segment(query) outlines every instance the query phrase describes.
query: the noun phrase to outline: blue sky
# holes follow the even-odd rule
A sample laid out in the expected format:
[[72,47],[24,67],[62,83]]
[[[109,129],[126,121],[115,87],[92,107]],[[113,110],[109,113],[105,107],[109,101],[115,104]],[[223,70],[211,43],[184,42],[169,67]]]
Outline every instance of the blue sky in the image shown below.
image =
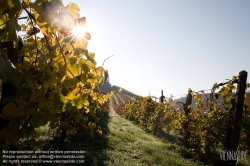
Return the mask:
[[110,56],[115,55],[106,61],[104,67],[109,71],[111,84],[120,86],[139,95],[145,96],[149,94],[159,97],[162,89],[164,94],[167,98],[171,93],[175,96],[187,93],[188,87],[196,91],[210,89],[215,82],[219,83],[238,75],[241,70],[246,70],[249,74],[250,70],[250,0],[244,0],[235,1],[231,0],[170,0],[138,0],[134,1],[130,0],[71,0],[73,1],[63,0],[64,6],[71,2],[75,2],[81,9],[80,15],[86,17],[88,29],[91,34],[91,40],[88,46],[89,51],[95,52],[98,65],[102,65],[103,61]]

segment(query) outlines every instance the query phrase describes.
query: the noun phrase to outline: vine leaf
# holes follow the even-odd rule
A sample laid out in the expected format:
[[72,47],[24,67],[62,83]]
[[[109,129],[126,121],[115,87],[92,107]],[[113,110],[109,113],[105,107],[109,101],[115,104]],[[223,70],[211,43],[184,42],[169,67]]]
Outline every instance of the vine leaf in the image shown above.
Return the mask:
[[[18,42],[16,31],[20,31],[21,29],[20,25],[18,23],[17,19],[21,13],[22,11],[21,4],[19,0],[14,0],[10,1],[7,1],[7,4],[8,12],[2,15],[0,21],[1,19],[0,27],[4,30],[2,35],[1,33],[1,42],[12,41],[13,41],[14,47],[16,47]],[[6,7],[6,3],[5,1],[2,5],[5,7]],[[1,13],[5,10],[1,9],[0,9]]]
[[70,65],[72,64],[68,63],[67,64],[68,71],[69,69],[71,73],[67,75],[71,78],[73,78],[79,75],[80,74],[79,69],[79,65],[75,63],[76,64]]
[[77,96],[76,97],[77,93],[81,92],[80,91],[80,89],[81,88],[77,87],[69,93],[67,97],[68,100],[74,100]]
[[80,10],[78,6],[74,3],[70,3],[66,8],[67,11],[71,14],[74,19],[81,17],[80,16],[79,12]]
[[0,29],[2,29],[6,28],[6,23],[8,20],[8,16],[6,15],[0,15]]
[[23,78],[23,74],[17,70],[14,66],[10,61],[6,54],[3,50],[0,50],[0,79],[4,80],[2,81],[4,82],[8,81],[14,84],[15,85],[19,84],[19,83],[22,79]]
[[89,105],[88,96],[84,95],[83,96],[79,94],[77,94],[77,95],[73,100],[73,106],[76,106],[77,109],[80,109],[84,107],[82,106],[88,106]]
[[[23,39],[23,46],[18,56],[23,58],[20,63],[13,65],[9,60],[5,50],[0,49],[0,78],[3,82],[7,81],[15,85],[17,89],[15,94],[6,100],[7,102],[3,108],[0,117],[12,120],[6,125],[6,129],[0,130],[0,139],[5,140],[7,145],[11,145],[21,150],[28,146],[35,150],[43,148],[43,142],[39,140],[40,134],[36,129],[45,125],[50,129],[58,128],[67,130],[67,133],[74,134],[80,130],[92,136],[95,134],[100,135],[102,133],[100,129],[96,133],[96,127],[99,120],[107,110],[104,105],[111,95],[100,92],[99,87],[104,80],[103,75],[108,78],[108,72],[101,67],[96,67],[95,54],[88,52],[86,48],[91,35],[86,32],[85,37],[79,38],[71,33],[74,25],[85,25],[86,21],[85,17],[78,18],[80,10],[76,4],[72,3],[66,7],[62,6],[62,0],[39,0],[31,1],[24,0],[22,7],[19,0],[0,0],[0,10],[3,15],[0,15],[0,28],[3,33],[1,33],[1,41],[12,41],[17,46],[17,38],[16,31],[26,31],[27,35]],[[22,9],[28,15],[26,23],[20,26],[17,21]],[[43,33],[45,37],[32,36],[40,31]],[[19,138],[23,138],[28,141],[19,141]],[[9,9],[9,11],[4,10]]]
[[17,146],[19,142],[19,138],[18,135],[19,135],[17,131],[18,131],[16,126],[12,126],[12,128],[11,129],[7,128],[5,128],[2,130],[0,130],[0,139],[4,141],[8,140],[8,141],[12,142],[13,147],[14,146]]
[[34,110],[30,110],[22,109],[28,104],[21,100],[16,100],[17,103],[11,102],[6,105],[3,109],[3,111],[2,109],[3,115],[0,115],[6,118],[10,117],[13,118],[18,117],[22,117],[30,114],[34,112]]
[[88,52],[84,55],[86,55],[87,59],[95,65],[96,65],[96,61],[94,60],[95,56],[95,53],[89,52]]

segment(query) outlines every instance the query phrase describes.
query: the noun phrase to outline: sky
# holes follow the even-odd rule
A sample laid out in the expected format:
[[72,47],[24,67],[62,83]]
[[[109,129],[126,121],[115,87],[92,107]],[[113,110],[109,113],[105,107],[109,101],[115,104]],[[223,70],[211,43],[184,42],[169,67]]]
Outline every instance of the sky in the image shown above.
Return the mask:
[[[194,91],[211,89],[215,82],[220,83],[232,78],[234,76],[238,76],[239,72],[243,70],[250,72],[250,0],[240,0],[236,1],[232,0],[164,0],[85,0],[63,0],[64,6],[74,1],[79,7],[81,17],[86,17],[88,30],[91,35],[91,40],[89,41],[88,50],[95,53],[95,57],[98,63],[98,67],[102,65],[105,59],[104,68],[109,71],[110,79],[110,84],[119,86],[136,94],[144,96],[151,95],[159,97],[162,89],[165,97],[169,97],[170,95],[177,96],[185,95],[190,87]],[[108,59],[111,55],[115,55]],[[247,82],[250,82],[249,77]]]

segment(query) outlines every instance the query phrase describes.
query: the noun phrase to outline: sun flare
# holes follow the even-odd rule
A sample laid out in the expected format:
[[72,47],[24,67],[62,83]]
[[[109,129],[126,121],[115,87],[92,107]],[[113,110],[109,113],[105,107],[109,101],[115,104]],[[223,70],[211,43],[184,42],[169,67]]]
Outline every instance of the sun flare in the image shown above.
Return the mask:
[[78,38],[83,38],[86,32],[87,32],[85,27],[81,26],[76,26],[73,28],[73,32],[74,36],[76,36]]

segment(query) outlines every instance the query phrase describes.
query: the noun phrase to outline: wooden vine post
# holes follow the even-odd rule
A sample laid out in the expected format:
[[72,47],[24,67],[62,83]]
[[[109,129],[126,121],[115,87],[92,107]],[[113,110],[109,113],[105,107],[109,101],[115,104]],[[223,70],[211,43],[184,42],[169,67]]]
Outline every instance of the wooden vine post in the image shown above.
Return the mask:
[[[227,134],[226,135],[228,136],[226,142],[225,146],[225,150],[233,151],[236,152],[238,148],[239,144],[241,128],[242,119],[243,117],[243,113],[244,99],[246,86],[247,80],[247,73],[246,71],[242,71],[239,73],[239,77],[238,79],[236,95],[235,100],[235,105],[232,111],[232,115],[233,119],[232,120],[232,124],[229,124],[230,130],[227,130]],[[229,161],[225,161],[225,165],[232,166],[234,165],[235,166],[237,162],[237,160],[227,160]]]
[[160,101],[162,104],[165,97],[164,95],[163,97],[163,90],[161,90],[161,94]]
[[192,105],[192,91],[189,87],[188,92],[188,94],[186,100],[186,102],[184,106],[185,116],[186,114],[187,121],[184,125],[185,136],[185,140],[183,141],[185,141],[185,145],[188,146],[189,144],[190,132],[188,130],[189,123],[188,114],[190,113],[191,109],[192,108],[188,106]]

